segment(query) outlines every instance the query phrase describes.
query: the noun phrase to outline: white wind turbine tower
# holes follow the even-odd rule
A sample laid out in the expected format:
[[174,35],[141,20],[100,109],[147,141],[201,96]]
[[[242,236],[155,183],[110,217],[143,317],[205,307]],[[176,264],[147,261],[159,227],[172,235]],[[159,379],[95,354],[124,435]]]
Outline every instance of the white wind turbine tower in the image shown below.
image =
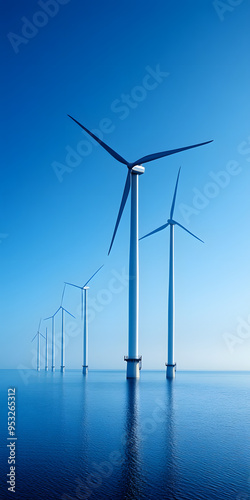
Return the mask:
[[[77,288],[81,290],[81,318],[82,322],[83,340],[83,363],[82,367],[83,373],[85,376],[88,372],[88,319],[87,296],[87,292],[89,288],[87,285],[98,272],[99,272],[101,268],[102,270],[103,264],[88,280],[83,286],[79,286],[72,283],[66,282],[65,281],[65,285],[69,285]],[[84,293],[84,298],[83,296]],[[84,310],[84,315],[83,313]]]
[[64,312],[65,312],[74,318],[76,317],[73,315],[63,307],[62,306],[63,299],[65,290],[65,284],[64,286],[60,306],[56,311],[51,317],[45,318],[45,320],[51,319],[52,317],[52,371],[55,371],[55,330],[54,319],[56,315],[60,310],[62,311],[61,322],[61,372],[63,373],[65,370],[65,327]]
[[46,326],[46,339],[45,354],[45,371],[48,371],[48,333],[47,329],[48,330]]
[[45,318],[44,321],[49,320],[47,319],[52,319],[52,360],[51,371],[54,372],[55,370],[55,317],[56,313],[59,311],[55,311],[57,312],[55,313],[50,317]]
[[40,319],[37,332],[36,334],[31,341],[32,342],[34,341],[37,336],[37,371],[40,371],[40,337],[41,335],[44,339],[45,338],[40,332],[41,319]]
[[138,181],[139,175],[143,174],[145,169],[141,164],[147,163],[160,158],[210,143],[213,141],[209,141],[189,146],[148,155],[140,158],[134,162],[130,163],[112,149],[74,118],[68,115],[76,123],[88,134],[96,141],[114,158],[121,163],[125,165],[128,169],[124,190],[108,254],[110,253],[128,196],[131,188],[131,207],[130,230],[130,245],[129,268],[129,313],[128,324],[129,328],[128,335],[128,356],[123,357],[127,363],[127,378],[139,378],[139,369],[141,358],[138,353],[139,306],[139,266],[138,231]]
[[174,226],[176,225],[180,227],[200,241],[204,243],[203,241],[188,230],[183,226],[173,219],[176,197],[177,190],[180,172],[181,169],[179,169],[170,213],[170,217],[166,223],[153,231],[142,237],[140,240],[145,238],[164,229],[168,226],[170,226],[170,244],[169,267],[169,283],[168,306],[168,361],[166,364],[166,377],[171,379],[175,377],[176,364],[174,360],[174,349],[175,327],[175,306],[174,283]]

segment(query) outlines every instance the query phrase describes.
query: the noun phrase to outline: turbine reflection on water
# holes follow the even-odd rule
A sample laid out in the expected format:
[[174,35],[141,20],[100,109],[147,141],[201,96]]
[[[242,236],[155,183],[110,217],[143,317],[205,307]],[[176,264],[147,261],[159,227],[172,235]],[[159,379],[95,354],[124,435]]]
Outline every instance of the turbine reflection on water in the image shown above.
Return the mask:
[[164,449],[163,453],[166,458],[162,472],[162,488],[167,498],[172,499],[176,498],[177,486],[177,472],[176,449],[176,434],[175,429],[176,425],[175,402],[175,380],[167,379],[166,384],[165,417],[164,428],[163,445]]
[[139,380],[127,379],[126,396],[126,406],[124,427],[125,431],[123,439],[123,453],[124,459],[121,472],[122,478],[121,498],[125,500],[129,500],[133,498],[140,498],[142,487],[141,454],[140,450],[141,446],[141,441],[139,427]]

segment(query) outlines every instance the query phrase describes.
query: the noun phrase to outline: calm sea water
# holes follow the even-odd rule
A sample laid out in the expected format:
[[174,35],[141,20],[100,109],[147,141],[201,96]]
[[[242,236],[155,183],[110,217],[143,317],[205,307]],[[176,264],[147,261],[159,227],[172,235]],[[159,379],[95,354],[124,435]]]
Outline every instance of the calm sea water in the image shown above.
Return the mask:
[[[250,373],[202,372],[178,372],[175,381],[166,381],[164,372],[142,372],[140,381],[126,381],[124,372],[90,372],[85,379],[80,371],[68,371],[64,374],[59,373],[9,370],[2,370],[0,374],[1,382],[0,406],[1,437],[0,498],[14,498],[24,500],[54,499],[139,500],[171,499],[182,500],[250,500]],[[9,471],[7,440],[7,387],[16,387],[16,417],[17,421],[16,462],[16,493],[7,493],[7,475]]]

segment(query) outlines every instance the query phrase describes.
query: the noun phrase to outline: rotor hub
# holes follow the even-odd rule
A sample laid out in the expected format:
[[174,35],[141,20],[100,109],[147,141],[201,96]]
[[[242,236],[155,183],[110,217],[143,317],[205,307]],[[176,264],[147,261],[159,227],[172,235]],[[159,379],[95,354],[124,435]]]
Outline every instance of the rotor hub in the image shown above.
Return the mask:
[[139,175],[143,174],[145,172],[145,168],[143,166],[139,165],[136,165],[131,168],[131,173]]

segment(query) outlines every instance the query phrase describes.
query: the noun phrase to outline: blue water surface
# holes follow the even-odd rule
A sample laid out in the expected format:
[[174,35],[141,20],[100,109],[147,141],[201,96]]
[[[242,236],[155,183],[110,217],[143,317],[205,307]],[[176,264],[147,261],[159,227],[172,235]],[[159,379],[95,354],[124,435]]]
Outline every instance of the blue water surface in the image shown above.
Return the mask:
[[[71,500],[83,499],[100,500],[153,500],[157,499],[184,500],[250,500],[250,372],[178,372],[175,381],[166,380],[164,372],[142,371],[140,381],[126,381],[124,371],[90,371],[87,377],[74,370],[61,373],[9,370],[1,370],[1,400],[0,419],[1,427],[0,494],[2,499],[13,498],[24,500],[54,499]],[[8,492],[7,477],[9,470],[8,460],[7,397],[8,387],[16,387],[16,494]]]

